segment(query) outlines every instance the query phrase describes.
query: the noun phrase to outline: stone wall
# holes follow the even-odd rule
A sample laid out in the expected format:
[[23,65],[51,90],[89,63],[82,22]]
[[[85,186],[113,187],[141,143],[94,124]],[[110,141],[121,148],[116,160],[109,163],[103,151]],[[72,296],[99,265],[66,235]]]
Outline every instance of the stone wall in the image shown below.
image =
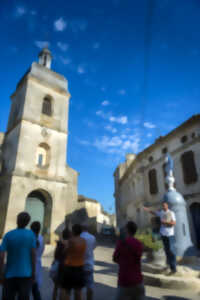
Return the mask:
[[94,234],[102,232],[101,231],[103,226],[108,225],[108,226],[112,226],[112,217],[107,213],[103,210],[101,204],[97,201],[96,200],[79,195],[76,209],[72,215],[68,215],[67,218],[67,222],[68,224],[81,223],[79,224],[87,223],[89,226],[90,231],[94,233]]
[[[136,221],[140,228],[148,227],[150,223],[150,217],[143,210],[143,205],[151,206],[154,210],[160,208],[161,200],[166,190],[163,170],[164,158],[163,149],[167,149],[174,161],[174,174],[176,182],[176,188],[186,199],[188,207],[188,213],[190,216],[189,208],[192,203],[196,202],[200,203],[200,117],[197,117],[194,122],[184,125],[184,128],[178,128],[173,133],[159,139],[151,146],[135,157],[133,155],[131,164],[127,159],[123,164],[118,166],[114,174],[115,180],[115,197],[117,216],[117,222],[118,226],[122,226],[126,221],[131,219]],[[187,151],[193,151],[198,180],[194,183],[190,184],[185,184],[183,174],[181,159],[181,155]],[[158,192],[154,194],[150,194],[149,171],[155,168],[157,175],[157,180]],[[187,141],[183,143],[181,140],[183,136],[187,136]]]
[[[34,62],[31,67],[18,83],[16,90],[11,97],[12,102],[7,129],[5,136],[0,133],[0,148],[3,141],[0,163],[2,162],[2,167],[0,170],[0,209],[1,213],[0,224],[0,233],[1,237],[7,231],[16,227],[16,217],[19,212],[25,210],[27,198],[34,193],[43,197],[35,196],[35,201],[41,201],[44,205],[44,217],[41,221],[45,230],[44,234],[47,242],[53,243],[57,234],[59,233],[65,224],[66,215],[72,214],[77,207],[77,187],[78,173],[66,164],[67,158],[68,124],[68,108],[70,95],[68,91],[68,81],[61,75],[56,73],[42,65]],[[48,97],[51,109],[50,113],[43,110],[44,104]],[[29,213],[34,213],[31,206]],[[41,210],[39,204],[36,208]]]

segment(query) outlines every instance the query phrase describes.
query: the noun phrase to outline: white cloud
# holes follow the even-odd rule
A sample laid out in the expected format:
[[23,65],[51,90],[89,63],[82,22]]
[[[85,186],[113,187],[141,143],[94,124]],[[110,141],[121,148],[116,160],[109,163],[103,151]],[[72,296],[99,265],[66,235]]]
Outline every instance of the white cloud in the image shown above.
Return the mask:
[[156,127],[156,125],[152,123],[148,122],[144,122],[143,126],[144,124],[144,128],[145,127],[149,129],[157,128]]
[[109,118],[110,122],[115,122],[121,124],[127,124],[128,120],[127,116],[117,117],[112,116],[110,117]]
[[118,137],[117,136],[113,137],[104,136],[100,139],[96,139],[95,143],[94,141],[94,146],[96,147],[100,150],[104,151],[106,150],[110,147],[117,147],[121,145],[122,144],[122,140]]
[[122,134],[121,137],[122,139],[126,139],[127,137],[127,135],[126,134]]
[[114,134],[115,133],[117,132],[117,129],[109,125],[108,125],[104,127],[105,129],[106,130]]
[[64,52],[68,50],[69,46],[68,44],[60,42],[58,42],[57,45],[60,50],[64,51]]
[[60,57],[61,62],[65,65],[68,65],[72,63],[72,60],[69,58],[65,58],[61,56]]
[[153,134],[149,133],[148,132],[147,137],[152,137],[152,135]]
[[26,14],[26,9],[22,6],[18,6],[16,9],[16,16],[19,17],[20,17]]
[[96,115],[99,116],[100,116],[105,119],[107,118],[106,114],[101,110],[97,111],[96,110]]
[[99,49],[100,45],[101,44],[97,42],[93,44],[93,49]]
[[119,154],[124,156],[127,151],[137,153],[139,150],[140,143],[140,139],[139,136],[135,135],[134,141],[131,141],[131,140],[127,138],[126,140],[121,139],[121,137],[117,136],[112,137],[104,136],[99,139],[96,139],[93,145],[94,146],[101,151],[108,153],[114,153]]
[[77,70],[78,74],[85,74],[86,72],[85,68],[84,67],[80,65],[81,66],[78,66]]
[[47,41],[35,41],[34,43],[37,47],[41,49],[47,47],[49,47],[50,43]]
[[123,116],[119,117],[113,116],[113,114],[112,113],[108,113],[106,114],[101,110],[100,110],[96,112],[96,115],[100,116],[104,119],[106,119],[113,123],[123,124],[123,125],[128,123],[128,118],[127,116]]
[[111,103],[109,101],[105,100],[100,104],[103,106],[107,106]]
[[124,89],[122,89],[117,92],[121,95],[125,95],[126,94],[126,90]]
[[85,140],[79,140],[79,143],[85,146],[89,146],[90,144],[90,142]]
[[59,19],[54,22],[54,29],[57,31],[64,31],[67,26],[67,22],[61,17]]

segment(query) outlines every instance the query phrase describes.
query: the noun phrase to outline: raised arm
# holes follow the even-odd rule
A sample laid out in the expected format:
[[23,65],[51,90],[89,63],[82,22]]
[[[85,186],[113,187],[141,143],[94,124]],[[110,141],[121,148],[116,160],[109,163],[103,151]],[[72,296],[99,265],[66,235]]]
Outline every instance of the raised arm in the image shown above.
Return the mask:
[[147,207],[143,206],[144,211],[145,211],[155,216],[157,215],[156,212],[152,210]]

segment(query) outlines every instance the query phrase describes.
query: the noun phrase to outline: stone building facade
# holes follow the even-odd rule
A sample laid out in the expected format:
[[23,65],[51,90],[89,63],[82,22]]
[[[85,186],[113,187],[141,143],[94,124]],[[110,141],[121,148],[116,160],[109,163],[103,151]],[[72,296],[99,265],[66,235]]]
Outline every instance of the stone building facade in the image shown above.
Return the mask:
[[45,237],[46,241],[50,243],[54,241],[54,236],[57,229],[65,220],[65,216],[73,212],[77,205],[77,179],[78,173],[66,164],[67,145],[68,135],[68,111],[70,95],[68,89],[68,82],[64,77],[50,69],[52,58],[50,51],[44,48],[39,55],[39,63],[34,62],[30,68],[17,85],[16,90],[11,97],[11,108],[6,132],[0,134],[0,210],[1,214],[0,223],[0,237],[9,230],[16,227],[16,215],[20,212],[26,210],[31,214],[32,221],[37,220],[41,221],[42,225],[42,231]]
[[183,195],[187,203],[187,208],[190,225],[191,234],[194,242],[200,244],[200,115],[195,115],[168,134],[157,139],[154,144],[150,146],[137,155],[133,154],[126,155],[126,161],[117,167],[114,174],[115,186],[115,193],[114,193],[116,205],[117,223],[118,226],[123,226],[126,221],[131,219],[136,221],[140,228],[144,228],[150,225],[150,218],[143,210],[143,205],[150,206],[154,209],[160,208],[161,200],[166,190],[165,182],[164,157],[167,152],[170,154],[174,161],[174,172],[176,189]]
[[114,217],[114,216],[109,214],[103,210],[102,206],[97,200],[86,197],[82,195],[78,195],[78,203],[76,211],[71,215],[73,216],[69,216],[69,223],[87,223],[89,226],[90,231],[94,233],[99,233],[101,232],[103,227],[114,227],[113,221]]

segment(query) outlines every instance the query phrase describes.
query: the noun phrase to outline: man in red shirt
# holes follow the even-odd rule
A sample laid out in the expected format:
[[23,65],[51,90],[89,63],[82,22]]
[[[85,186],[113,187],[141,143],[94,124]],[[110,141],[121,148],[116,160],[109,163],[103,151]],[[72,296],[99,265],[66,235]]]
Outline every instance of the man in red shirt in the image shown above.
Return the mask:
[[117,244],[116,248],[113,255],[113,260],[119,265],[118,280],[118,287],[117,300],[133,299],[136,300],[145,300],[145,291],[143,282],[143,278],[141,270],[141,259],[143,250],[143,246],[141,242],[134,237],[137,230],[137,226],[134,222],[130,221],[126,225],[124,235],[124,237],[121,237]]

